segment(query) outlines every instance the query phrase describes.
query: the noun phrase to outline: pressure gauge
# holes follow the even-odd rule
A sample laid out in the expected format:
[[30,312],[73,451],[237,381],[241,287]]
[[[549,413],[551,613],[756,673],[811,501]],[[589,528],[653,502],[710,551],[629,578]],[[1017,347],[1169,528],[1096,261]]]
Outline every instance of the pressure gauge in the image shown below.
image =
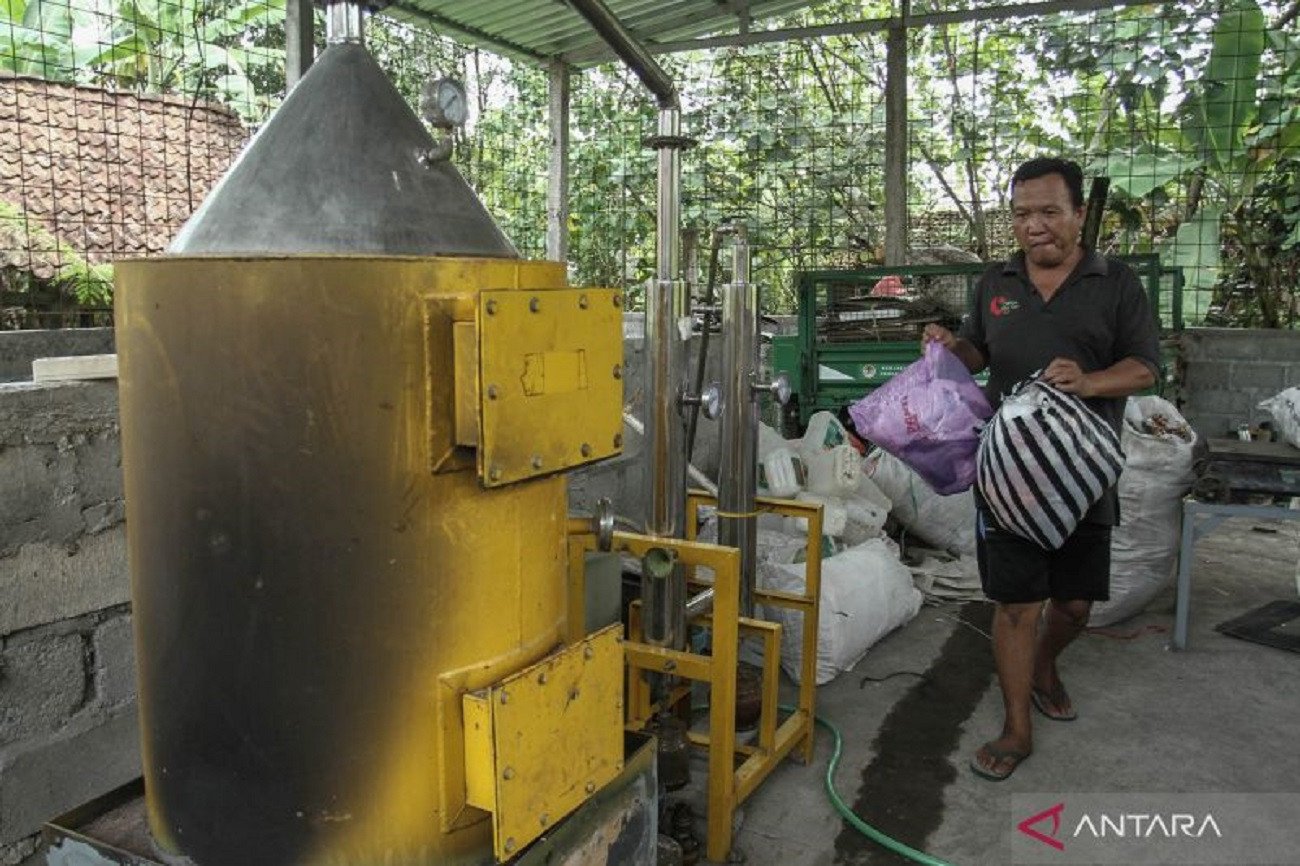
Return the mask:
[[426,82],[422,88],[420,107],[423,118],[436,128],[448,129],[465,125],[468,118],[468,100],[465,88],[459,81],[451,78],[441,78],[433,81]]

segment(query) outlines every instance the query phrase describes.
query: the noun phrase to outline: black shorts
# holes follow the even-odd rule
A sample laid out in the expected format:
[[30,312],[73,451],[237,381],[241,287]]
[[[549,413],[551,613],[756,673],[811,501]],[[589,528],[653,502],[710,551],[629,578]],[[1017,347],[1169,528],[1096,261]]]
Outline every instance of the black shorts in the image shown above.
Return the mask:
[[1081,523],[1060,549],[1051,551],[1000,527],[983,507],[977,509],[976,544],[979,570],[984,593],[989,599],[1003,603],[1028,603],[1054,599],[1062,601],[1078,600],[1104,601],[1109,599],[1111,526],[1090,522]]

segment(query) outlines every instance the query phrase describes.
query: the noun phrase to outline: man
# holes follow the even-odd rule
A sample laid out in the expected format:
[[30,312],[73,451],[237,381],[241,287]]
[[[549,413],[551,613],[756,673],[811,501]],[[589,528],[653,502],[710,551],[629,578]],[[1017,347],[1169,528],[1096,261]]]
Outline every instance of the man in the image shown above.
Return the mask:
[[[923,340],[939,342],[956,354],[973,373],[989,367],[988,397],[995,408],[1012,386],[1041,370],[1041,379],[1081,398],[1119,431],[1125,398],[1153,384],[1159,364],[1157,326],[1139,280],[1129,267],[1080,246],[1084,209],[1081,168],[1071,161],[1041,158],[1022,164],[1012,178],[1013,230],[1021,252],[986,272],[977,286],[974,303],[957,336],[937,325],[928,325]],[[1118,522],[1118,496],[1112,487],[1058,551],[1048,551],[998,526],[977,494],[977,553],[984,593],[997,604],[993,628],[994,656],[1006,712],[1002,736],[983,745],[970,762],[977,775],[994,780],[1006,779],[1032,751],[1031,705],[1049,719],[1069,722],[1077,715],[1057,670],[1057,657],[1086,627],[1092,602],[1109,598],[1110,528]]]

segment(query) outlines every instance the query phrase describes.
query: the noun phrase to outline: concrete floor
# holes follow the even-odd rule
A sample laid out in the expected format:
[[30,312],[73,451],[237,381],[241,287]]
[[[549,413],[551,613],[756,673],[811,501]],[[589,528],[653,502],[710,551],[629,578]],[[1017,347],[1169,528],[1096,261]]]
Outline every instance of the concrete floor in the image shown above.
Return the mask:
[[[1267,793],[1300,792],[1300,655],[1219,635],[1211,627],[1273,600],[1296,598],[1300,539],[1299,521],[1231,520],[1200,542],[1196,551],[1189,651],[1174,654],[1166,649],[1173,622],[1173,590],[1158,597],[1143,615],[1113,628],[1085,634],[1064,654],[1061,669],[1080,716],[1074,723],[1050,722],[1035,715],[1035,752],[1007,782],[994,783],[975,777],[966,766],[975,748],[998,733],[1002,718],[987,632],[992,608],[984,603],[930,607],[872,649],[857,668],[818,690],[818,712],[842,730],[845,748],[835,782],[843,798],[867,821],[903,841],[955,865],[1011,863],[1012,795],[1039,792],[1222,792]],[[736,846],[750,864],[888,866],[908,862],[860,836],[836,815],[822,790],[832,739],[820,730],[813,766],[782,765],[745,806]],[[861,678],[904,671],[917,672],[874,683]]]

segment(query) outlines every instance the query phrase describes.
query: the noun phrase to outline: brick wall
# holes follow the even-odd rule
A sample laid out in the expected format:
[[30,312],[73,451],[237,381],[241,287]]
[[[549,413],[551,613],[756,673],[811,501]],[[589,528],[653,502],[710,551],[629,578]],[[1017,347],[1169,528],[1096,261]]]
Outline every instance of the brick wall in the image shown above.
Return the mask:
[[48,280],[66,263],[54,239],[92,263],[162,251],[233,160],[248,135],[235,114],[226,108],[173,96],[148,96],[0,74],[0,201],[19,208],[22,218],[0,219],[0,266],[12,266]]

